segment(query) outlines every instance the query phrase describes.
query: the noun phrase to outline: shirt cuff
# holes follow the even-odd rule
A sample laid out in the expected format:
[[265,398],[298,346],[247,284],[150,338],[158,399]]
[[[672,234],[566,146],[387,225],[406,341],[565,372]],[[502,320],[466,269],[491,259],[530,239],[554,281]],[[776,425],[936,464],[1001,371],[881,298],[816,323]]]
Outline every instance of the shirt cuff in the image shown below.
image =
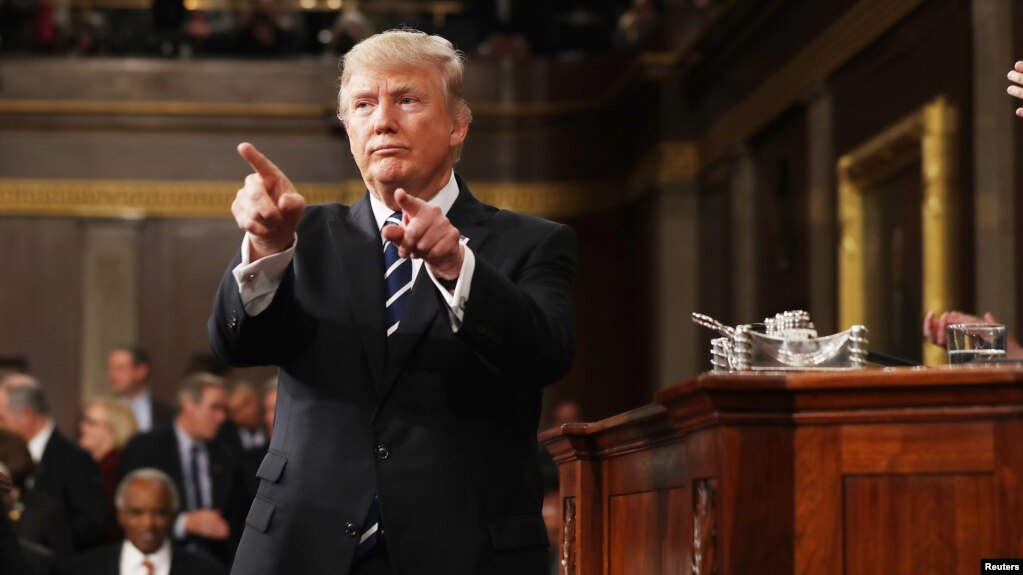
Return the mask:
[[185,524],[187,519],[187,512],[181,512],[177,517],[173,526],[172,533],[173,538],[179,540],[184,540],[187,536]]
[[425,266],[427,273],[447,304],[450,323],[453,331],[457,333],[461,326],[464,316],[466,303],[469,298],[471,283],[475,267],[475,255],[469,247],[464,246],[463,263],[454,289],[449,292],[439,281],[432,271],[429,266]]
[[247,232],[241,245],[241,262],[231,271],[239,288],[239,293],[246,313],[250,316],[256,316],[266,309],[270,305],[283,277],[285,271],[292,260],[297,243],[297,234],[291,247],[279,253],[263,257],[250,263],[250,236]]

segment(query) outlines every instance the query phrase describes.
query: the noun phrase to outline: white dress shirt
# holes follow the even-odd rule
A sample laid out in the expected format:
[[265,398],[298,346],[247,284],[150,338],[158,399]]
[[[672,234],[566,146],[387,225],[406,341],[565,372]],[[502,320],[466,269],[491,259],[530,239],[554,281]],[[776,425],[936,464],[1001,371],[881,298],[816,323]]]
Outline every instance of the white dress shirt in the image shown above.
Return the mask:
[[119,575],[149,575],[147,569],[143,566],[143,562],[148,559],[153,564],[153,575],[169,575],[171,566],[171,548],[169,540],[165,540],[162,546],[154,553],[147,555],[138,550],[127,538],[122,545],[119,564]]
[[47,424],[28,441],[28,448],[34,462],[38,464],[41,460],[44,454],[47,445],[55,429],[55,424],[51,418]]
[[[249,235],[247,232],[241,247],[241,263],[231,271],[238,284],[240,296],[246,312],[249,316],[256,316],[270,305],[287,267],[291,261],[298,241],[297,235],[291,248],[279,253],[264,257],[254,262],[250,261],[250,250]],[[450,292],[441,285],[428,266],[427,273],[447,303],[452,330],[457,332],[461,325],[475,267],[475,257],[467,244],[468,240],[463,238],[464,258],[455,288]],[[427,203],[439,207],[445,216],[458,197],[458,188],[453,170],[447,182]],[[370,194],[371,205],[378,228],[382,228],[386,219],[394,212],[372,194]],[[413,283],[417,277],[424,261],[419,258],[413,258]]]
[[143,389],[143,391],[133,398],[127,401],[134,415],[139,431],[143,432],[151,430],[153,423],[151,395],[147,389]]
[[247,429],[243,427],[239,427],[237,429],[242,448],[242,449],[247,451],[263,447],[267,442],[265,433],[262,429],[258,428],[254,430]]
[[152,429],[152,400],[147,389],[143,389],[141,393],[128,400],[128,406],[131,407],[131,412],[135,414],[135,423],[138,424],[138,431],[142,432],[146,432]]

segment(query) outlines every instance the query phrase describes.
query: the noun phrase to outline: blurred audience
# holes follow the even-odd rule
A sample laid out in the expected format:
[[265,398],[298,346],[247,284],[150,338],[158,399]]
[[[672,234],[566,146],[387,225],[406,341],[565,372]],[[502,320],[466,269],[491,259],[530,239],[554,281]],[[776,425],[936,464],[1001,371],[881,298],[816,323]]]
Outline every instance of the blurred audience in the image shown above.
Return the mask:
[[227,401],[227,419],[221,427],[218,437],[224,444],[234,449],[239,453],[265,447],[268,441],[264,426],[261,397],[257,390],[251,383],[244,381],[237,381],[232,386]]
[[151,361],[148,352],[141,347],[130,345],[115,347],[108,353],[108,366],[107,375],[111,393],[129,405],[134,415],[139,431],[148,431],[155,428],[169,425],[174,416],[174,406],[153,396],[148,384],[151,368]]
[[170,532],[175,516],[180,508],[180,498],[173,480],[164,472],[150,468],[143,468],[128,474],[118,486],[116,496],[117,520],[125,535],[124,540],[98,549],[74,559],[67,570],[67,575],[218,575],[226,573],[225,567],[204,553],[192,551],[170,543]]
[[226,378],[230,375],[232,368],[211,353],[207,352],[193,354],[189,360],[183,373],[185,377],[197,373],[207,373],[215,375],[222,378]]
[[[137,425],[132,410],[126,405],[116,400],[107,398],[94,398],[86,404],[80,424],[79,445],[88,452],[99,467],[106,497],[106,502],[109,518],[114,516],[114,495],[121,473],[123,462],[123,451],[131,437],[137,432]],[[111,521],[110,541],[120,540],[122,534],[116,522]]]
[[217,437],[218,441],[233,451],[238,458],[242,473],[250,493],[255,494],[258,484],[256,473],[267,451],[269,441],[264,422],[262,407],[262,399],[256,388],[250,382],[238,381],[231,388],[227,401],[227,409],[228,417],[221,427]]
[[263,412],[264,424],[267,434],[268,439],[272,437],[275,415],[277,395],[278,377],[274,376],[265,382],[263,386]]
[[178,515],[172,530],[173,537],[190,549],[206,551],[227,565],[231,563],[251,497],[241,474],[240,464],[236,454],[214,439],[226,417],[227,393],[223,379],[207,373],[196,373],[186,377],[179,389],[180,410],[172,425],[135,436],[125,450],[124,473],[150,466],[167,473],[173,480],[180,493],[184,494],[185,511]]
[[51,416],[47,398],[39,382],[30,376],[23,374],[12,374],[0,381],[0,427],[13,431],[25,440],[37,470],[31,483],[32,488],[55,499],[71,526],[73,550],[82,551],[103,543],[108,532],[103,488],[99,469],[88,453],[70,440],[57,429]]
[[554,3],[541,0],[463,0],[457,10],[440,17],[426,6],[417,9],[413,3],[396,3],[392,11],[361,11],[355,3],[343,2],[341,9],[327,8],[321,0],[310,9],[276,0],[251,0],[231,5],[233,9],[211,9],[209,1],[153,0],[148,9],[126,8],[116,3],[73,5],[46,0],[0,0],[0,52],[90,55],[149,55],[186,58],[196,56],[281,57],[300,55],[342,54],[376,30],[405,25],[438,33],[452,40],[463,51],[504,58],[592,54],[618,49],[635,50],[644,48],[656,33],[658,0],[564,0]]
[[0,467],[10,477],[12,484],[6,496],[0,497],[3,503],[0,507],[11,522],[15,533],[22,542],[30,542],[35,548],[24,554],[31,556],[44,555],[54,563],[67,560],[71,556],[72,542],[71,527],[61,513],[59,505],[53,498],[29,488],[28,484],[36,468],[23,437],[12,431],[0,428]]

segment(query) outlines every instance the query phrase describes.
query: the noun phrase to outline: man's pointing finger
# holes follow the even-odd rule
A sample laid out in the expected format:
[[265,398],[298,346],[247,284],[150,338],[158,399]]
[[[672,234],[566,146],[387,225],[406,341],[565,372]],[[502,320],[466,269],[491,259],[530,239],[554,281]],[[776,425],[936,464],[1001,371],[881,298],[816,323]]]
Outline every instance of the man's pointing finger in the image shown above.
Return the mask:
[[282,173],[278,167],[258,150],[255,146],[247,142],[238,145],[237,149],[239,154],[253,169],[257,173],[265,180],[270,179],[274,181],[282,177]]
[[408,219],[415,217],[418,213],[427,203],[399,188],[395,193],[395,199],[401,209],[404,217]]

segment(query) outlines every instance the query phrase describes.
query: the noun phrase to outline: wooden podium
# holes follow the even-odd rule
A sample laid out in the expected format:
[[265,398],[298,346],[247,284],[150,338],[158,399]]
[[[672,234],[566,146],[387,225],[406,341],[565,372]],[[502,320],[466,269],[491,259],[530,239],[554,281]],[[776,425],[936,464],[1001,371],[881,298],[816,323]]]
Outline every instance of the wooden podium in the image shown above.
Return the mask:
[[562,521],[559,575],[785,575],[978,574],[981,558],[1021,558],[1023,550],[1023,368],[898,369],[794,374],[705,374],[660,392],[654,404],[592,424],[569,424],[540,435],[560,467]]

